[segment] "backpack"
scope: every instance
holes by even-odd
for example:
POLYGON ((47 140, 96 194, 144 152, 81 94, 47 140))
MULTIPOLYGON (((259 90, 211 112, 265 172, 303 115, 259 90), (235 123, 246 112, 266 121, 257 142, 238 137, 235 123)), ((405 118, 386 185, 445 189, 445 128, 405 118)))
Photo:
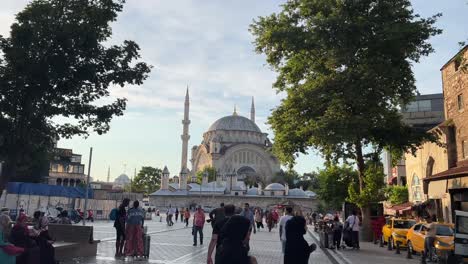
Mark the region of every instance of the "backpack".
POLYGON ((118 210, 119 209, 115 208, 114 209, 113 208, 109 214, 109 219, 112 220, 116 220, 117 218, 118 210))

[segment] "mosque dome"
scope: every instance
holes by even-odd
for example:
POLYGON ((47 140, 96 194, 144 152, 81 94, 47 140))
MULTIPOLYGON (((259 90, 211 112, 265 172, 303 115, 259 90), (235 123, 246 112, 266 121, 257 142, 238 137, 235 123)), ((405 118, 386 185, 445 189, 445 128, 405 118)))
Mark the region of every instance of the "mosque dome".
POLYGON ((223 117, 214 122, 209 128, 208 131, 224 130, 247 131, 262 133, 260 129, 254 122, 247 118, 242 116, 240 116, 235 113, 232 115, 223 117))
POLYGON ((121 174, 121 175, 117 177, 114 181, 115 184, 124 185, 129 184, 130 182, 130 178, 125 174, 121 174))
POLYGON ((265 189, 267 191, 284 191, 285 189, 285 188, 282 184, 276 183, 270 183, 272 184, 267 185, 265 189))
POLYGON ((291 196, 305 197, 308 196, 304 191, 298 188, 294 188, 296 189, 291 189, 288 191, 288 195, 291 196))

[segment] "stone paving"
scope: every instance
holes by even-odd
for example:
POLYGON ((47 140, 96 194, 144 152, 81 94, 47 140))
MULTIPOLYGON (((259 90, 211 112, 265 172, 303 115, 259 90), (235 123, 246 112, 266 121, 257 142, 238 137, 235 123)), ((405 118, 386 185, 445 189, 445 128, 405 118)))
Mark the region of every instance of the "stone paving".
MULTIPOLYGON (((80 258, 66 261, 64 264, 90 264, 133 263, 150 263, 173 264, 199 264, 206 263, 208 245, 211 238, 211 225, 206 224, 204 230, 204 245, 193 246, 193 240, 190 225, 187 229, 180 221, 170 228, 163 222, 153 220, 145 223, 148 227, 148 232, 151 236, 151 244, 150 257, 142 261, 130 259, 114 259, 115 247, 115 232, 110 221, 101 221, 93 223, 94 229, 94 238, 102 241, 98 246, 98 256, 90 258, 80 258)), ((258 263, 281 264, 282 260, 281 245, 279 241, 278 229, 274 228, 271 233, 263 230, 252 235, 251 240, 251 254, 257 258, 258 263)), ((310 263, 317 263, 330 264, 332 263, 324 252, 319 248, 311 254, 310 263)), ((309 243, 317 243, 312 236, 306 234, 305 237, 309 243)))

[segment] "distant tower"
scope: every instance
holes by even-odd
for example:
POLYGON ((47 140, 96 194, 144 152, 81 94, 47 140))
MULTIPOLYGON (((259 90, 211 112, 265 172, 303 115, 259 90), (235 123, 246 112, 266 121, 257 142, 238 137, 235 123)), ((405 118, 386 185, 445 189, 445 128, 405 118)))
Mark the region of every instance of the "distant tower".
POLYGON ((179 178, 179 189, 182 190, 186 190, 187 188, 187 183, 188 169, 184 167, 180 173, 179 178))
POLYGON ((168 169, 167 166, 165 166, 162 173, 161 186, 160 190, 168 190, 169 188, 169 174, 170 174, 168 169))
POLYGON ((109 184, 110 180, 110 166, 108 168, 107 177, 107 181, 109 184))
POLYGON ((254 102, 254 98, 252 95, 251 110, 251 118, 250 116, 251 122, 252 120, 255 124, 255 107, 254 102))
POLYGON ((188 142, 190 138, 189 131, 189 126, 190 122, 189 117, 189 96, 188 85, 187 87, 184 108, 184 118, 182 122, 183 126, 183 134, 181 135, 182 143, 182 147, 181 168, 181 172, 186 171, 187 167, 188 149, 188 142))

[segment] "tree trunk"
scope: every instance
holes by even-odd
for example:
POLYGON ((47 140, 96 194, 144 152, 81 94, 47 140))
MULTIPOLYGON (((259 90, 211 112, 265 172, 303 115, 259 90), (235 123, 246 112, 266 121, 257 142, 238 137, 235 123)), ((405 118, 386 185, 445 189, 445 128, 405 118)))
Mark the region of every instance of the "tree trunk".
MULTIPOLYGON (((360 234, 360 239, 363 241, 372 241, 372 233, 370 220, 371 214, 369 205, 360 208, 361 210, 362 222, 360 234)), ((361 140, 357 140, 355 145, 356 149, 356 159, 358 171, 359 186, 360 194, 365 188, 364 180, 365 164, 364 159, 362 151, 362 147, 361 140)))
POLYGON ((368 242, 372 241, 373 236, 371 226, 371 213, 370 206, 366 206, 368 207, 361 207, 362 219, 362 225, 360 229, 360 240, 368 242))

